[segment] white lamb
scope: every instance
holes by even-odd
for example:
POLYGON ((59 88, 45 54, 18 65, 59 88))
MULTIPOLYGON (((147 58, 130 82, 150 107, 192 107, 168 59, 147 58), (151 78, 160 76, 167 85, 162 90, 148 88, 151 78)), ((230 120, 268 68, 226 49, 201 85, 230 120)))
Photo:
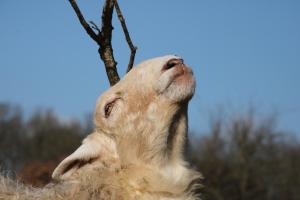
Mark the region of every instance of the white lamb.
POLYGON ((95 124, 95 131, 87 137, 76 151, 61 162, 55 170, 52 176, 55 181, 42 189, 32 189, 22 186, 16 189, 16 183, 9 180, 4 180, 0 187, 0 198, 11 199, 78 199, 129 200, 133 199, 150 200, 190 200, 199 199, 193 190, 200 186, 197 181, 202 177, 198 172, 190 168, 184 157, 187 138, 187 117, 188 103, 194 94, 195 86, 192 70, 184 64, 181 58, 174 56, 164 56, 145 61, 134 68, 118 83, 106 91, 97 102, 94 120, 95 124))

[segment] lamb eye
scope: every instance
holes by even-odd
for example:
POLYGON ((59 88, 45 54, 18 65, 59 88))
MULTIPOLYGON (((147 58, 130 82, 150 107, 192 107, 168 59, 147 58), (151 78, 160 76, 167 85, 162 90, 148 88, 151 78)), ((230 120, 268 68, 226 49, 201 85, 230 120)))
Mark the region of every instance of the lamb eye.
POLYGON ((104 111, 105 115, 105 118, 108 118, 110 115, 115 102, 116 101, 112 102, 111 102, 105 105, 104 111))

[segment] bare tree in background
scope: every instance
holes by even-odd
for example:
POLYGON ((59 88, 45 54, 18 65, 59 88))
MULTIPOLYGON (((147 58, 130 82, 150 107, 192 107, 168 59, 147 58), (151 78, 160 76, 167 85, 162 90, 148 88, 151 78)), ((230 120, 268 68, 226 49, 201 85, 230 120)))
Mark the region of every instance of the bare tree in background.
POLYGON ((99 47, 98 51, 102 60, 104 63, 107 75, 111 86, 117 83, 120 79, 117 69, 117 63, 114 58, 112 45, 111 40, 112 42, 112 32, 113 28, 112 23, 113 10, 116 9, 117 14, 125 35, 125 37, 131 51, 127 72, 130 71, 133 66, 134 62, 135 55, 137 47, 134 46, 132 42, 123 16, 117 0, 105 0, 102 13, 102 18, 101 16, 102 21, 101 30, 94 21, 87 22, 81 12, 75 0, 69 0, 69 1, 75 12, 81 24, 86 31, 89 36, 97 43, 99 47))

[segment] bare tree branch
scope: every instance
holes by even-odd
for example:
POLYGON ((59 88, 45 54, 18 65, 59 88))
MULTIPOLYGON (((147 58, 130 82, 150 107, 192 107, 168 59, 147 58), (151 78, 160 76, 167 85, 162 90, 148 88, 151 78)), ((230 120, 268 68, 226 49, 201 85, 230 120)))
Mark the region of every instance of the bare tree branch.
POLYGON ((112 23, 112 19, 114 7, 115 7, 125 35, 128 44, 131 50, 130 60, 128 65, 127 72, 132 68, 134 61, 136 50, 137 49, 133 44, 129 35, 125 22, 124 17, 123 17, 119 6, 117 0, 105 0, 102 12, 102 25, 100 30, 97 25, 92 21, 90 21, 91 26, 87 23, 82 14, 78 6, 77 5, 76 0, 69 0, 69 1, 75 12, 81 24, 88 34, 99 46, 98 52, 99 52, 101 58, 104 63, 107 75, 111 86, 117 83, 120 79, 117 70, 117 63, 114 58, 112 45, 111 40, 112 42, 112 32, 113 28, 112 23), (99 33, 97 34, 93 31, 95 30, 99 33))
POLYGON ((101 31, 95 23, 91 21, 90 23, 92 24, 92 28, 89 25, 84 18, 78 6, 77 5, 76 0, 69 0, 69 1, 78 17, 79 20, 81 24, 86 31, 90 36, 99 46, 98 52, 99 52, 101 58, 105 65, 106 72, 111 86, 117 83, 120 79, 117 70, 116 66, 117 64, 114 58, 113 53, 112 44, 111 46, 112 32, 113 28, 111 23, 114 5, 114 1, 112 0, 106 0, 103 8, 102 15, 102 24, 101 31), (99 32, 99 34, 98 35, 91 29, 93 28, 99 32))
POLYGON ((131 39, 126 25, 125 20, 123 16, 117 0, 114 0, 116 11, 120 22, 122 26, 125 37, 131 51, 131 53, 129 62, 127 70, 128 73, 132 68, 134 63, 134 60, 137 48, 138 47, 134 46, 131 39))
POLYGON ((99 44, 100 40, 98 39, 100 39, 97 35, 92 29, 86 21, 83 16, 75 0, 69 0, 69 1, 75 12, 81 24, 88 34, 93 40, 99 44))
POLYGON ((113 85, 117 83, 120 79, 116 68, 117 64, 114 58, 113 54, 113 50, 111 42, 112 36, 112 29, 113 31, 112 22, 112 17, 114 5, 114 1, 112 0, 106 0, 103 8, 102 15, 102 26, 100 35, 101 35, 100 47, 98 51, 101 57, 101 58, 105 64, 106 71, 110 82, 110 85, 113 85))

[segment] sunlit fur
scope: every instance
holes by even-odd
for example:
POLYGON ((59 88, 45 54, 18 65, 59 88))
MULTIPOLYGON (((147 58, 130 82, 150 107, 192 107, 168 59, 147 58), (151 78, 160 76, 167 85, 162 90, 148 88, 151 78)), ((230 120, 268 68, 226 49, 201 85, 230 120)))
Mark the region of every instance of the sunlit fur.
POLYGON ((174 56, 165 56, 146 61, 133 68, 121 81, 101 95, 97 102, 94 120, 95 124, 95 131, 86 138, 78 149, 59 164, 53 173, 54 182, 39 192, 39 197, 35 197, 36 191, 27 188, 30 192, 24 193, 24 189, 20 190, 12 190, 11 195, 15 197, 23 193, 19 199, 33 198, 46 199, 61 199, 122 199, 126 200, 135 199, 150 200, 155 199, 168 200, 199 199, 192 191, 198 187, 197 180, 201 177, 199 173, 190 168, 184 157, 187 138, 187 115, 188 103, 194 94, 195 82, 191 69, 186 66, 162 70, 164 65, 171 59, 178 58, 174 56), (105 107, 109 103, 113 104, 109 117, 105 112, 105 107))

